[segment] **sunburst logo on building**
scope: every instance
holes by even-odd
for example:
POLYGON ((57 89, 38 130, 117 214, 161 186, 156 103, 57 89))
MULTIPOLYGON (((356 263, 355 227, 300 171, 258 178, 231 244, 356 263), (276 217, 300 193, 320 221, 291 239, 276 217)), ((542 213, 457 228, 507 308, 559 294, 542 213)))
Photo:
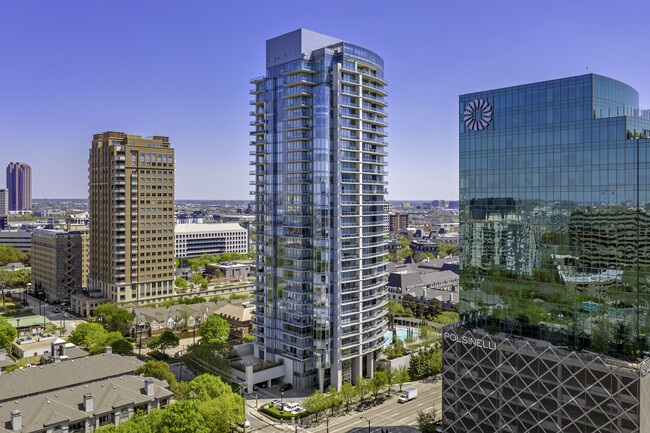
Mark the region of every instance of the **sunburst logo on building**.
POLYGON ((480 131, 486 128, 491 122, 493 118, 493 110, 488 101, 481 99, 477 99, 470 102, 466 107, 463 115, 465 124, 471 131, 480 131))

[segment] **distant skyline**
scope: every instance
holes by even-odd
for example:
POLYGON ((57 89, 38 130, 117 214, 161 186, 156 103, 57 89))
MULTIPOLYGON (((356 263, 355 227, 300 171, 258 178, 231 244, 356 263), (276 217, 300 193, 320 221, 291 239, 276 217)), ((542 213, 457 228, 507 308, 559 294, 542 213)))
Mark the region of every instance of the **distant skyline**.
POLYGON ((0 47, 3 93, 0 99, 0 167, 12 161, 24 161, 32 165, 34 198, 87 198, 88 156, 93 133, 114 130, 135 134, 169 136, 177 158, 176 190, 178 199, 250 200, 249 171, 249 78, 264 74, 265 40, 302 27, 333 36, 374 50, 384 58, 389 95, 388 200, 458 199, 458 94, 593 72, 620 80, 639 90, 642 108, 650 108, 650 82, 646 73, 650 60, 639 51, 648 32, 634 20, 650 12, 648 2, 563 1, 530 2, 426 1, 330 2, 326 8, 317 3, 290 1, 207 2, 133 1, 91 2, 76 0, 60 3, 37 0, 28 2, 5 2, 0 8, 4 21, 0 47))

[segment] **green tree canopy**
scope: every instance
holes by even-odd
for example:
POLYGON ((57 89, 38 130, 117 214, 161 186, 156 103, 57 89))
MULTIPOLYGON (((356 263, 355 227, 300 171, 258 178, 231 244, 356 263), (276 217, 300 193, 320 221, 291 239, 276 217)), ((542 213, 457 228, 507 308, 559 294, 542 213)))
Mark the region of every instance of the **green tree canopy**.
POLYGON ((186 280, 181 277, 177 277, 174 281, 175 286, 179 288, 180 289, 187 289, 189 285, 188 284, 186 280))
POLYGON ((7 245, 5 246, 0 246, 0 266, 4 266, 10 263, 26 262, 28 258, 26 254, 21 251, 17 250, 11 245, 7 245))
POLYGON ((357 378, 357 384, 355 388, 360 399, 362 403, 368 394, 371 390, 371 380, 360 376, 357 378))
POLYGON ((242 398, 238 395, 231 392, 223 394, 218 398, 212 399, 199 403, 198 408, 200 413, 205 421, 206 426, 210 432, 217 433, 229 433, 233 427, 242 425, 244 421, 243 404, 242 398))
POLYGON ((208 288, 209 280, 200 273, 196 272, 190 276, 190 282, 191 282, 204 288, 208 288))
POLYGON ((4 318, 0 316, 0 348, 3 348, 7 350, 10 350, 12 343, 16 339, 17 335, 17 329, 13 326, 4 318))
POLYGON ((190 390, 195 393, 198 399, 204 401, 217 398, 224 394, 231 392, 231 388, 227 384, 222 381, 220 377, 207 373, 195 377, 190 383, 190 390))
POLYGON ((179 336, 170 330, 165 330, 163 333, 155 337, 148 343, 148 347, 152 349, 156 349, 161 350, 164 354, 168 348, 178 347, 180 340, 179 336))
POLYGON ((378 370, 373 373, 373 376, 370 382, 371 389, 373 393, 373 397, 376 398, 380 390, 387 384, 388 380, 385 371, 381 370, 378 370))
POLYGON ((230 332, 230 327, 227 321, 218 316, 210 316, 200 325, 201 339, 201 343, 204 344, 222 343, 226 341, 230 332))
POLYGON ((417 417, 417 421, 420 428, 420 433, 435 433, 437 427, 435 424, 437 420, 437 412, 435 408, 432 408, 430 412, 419 412, 417 417))
POLYGON ((88 348, 92 347, 94 345, 101 344, 107 336, 109 334, 102 325, 98 323, 80 323, 71 334, 69 341, 76 345, 88 348))
POLYGON ((409 381, 410 380, 410 376, 408 371, 406 367, 404 366, 400 366, 395 370, 394 377, 394 382, 399 385, 399 389, 401 393, 402 387, 404 383, 409 381))
POLYGON ((210 430, 198 409, 198 406, 193 402, 189 400, 185 400, 176 402, 168 407, 163 413, 163 420, 164 432, 169 433, 210 433, 210 430))
POLYGON ((135 374, 138 375, 142 374, 146 377, 153 377, 158 379, 167 381, 170 385, 176 381, 174 374, 171 371, 169 366, 166 362, 162 361, 157 361, 149 360, 146 364, 139 367, 135 370, 135 374))
POLYGON ((356 391, 353 385, 349 382, 343 382, 339 391, 342 402, 345 404, 345 410, 348 411, 350 403, 353 401, 356 396, 356 391))
POLYGON ((106 346, 111 346, 114 353, 126 355, 132 354, 133 348, 132 344, 118 331, 108 332, 100 323, 80 323, 71 334, 69 341, 85 348, 92 354, 97 354, 102 352, 106 346))
POLYGON ((108 331, 119 331, 124 334, 128 332, 130 326, 133 322, 134 318, 134 314, 122 308, 118 308, 113 304, 107 304, 109 303, 98 306, 94 311, 94 316, 101 318, 102 324, 108 331))

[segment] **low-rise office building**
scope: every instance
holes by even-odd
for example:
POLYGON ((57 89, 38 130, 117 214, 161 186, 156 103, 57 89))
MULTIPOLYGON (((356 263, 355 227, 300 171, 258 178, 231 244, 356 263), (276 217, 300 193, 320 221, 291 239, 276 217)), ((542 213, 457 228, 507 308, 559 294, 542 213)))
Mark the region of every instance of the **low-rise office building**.
POLYGON ((8 230, 0 230, 0 246, 5 246, 9 245, 13 246, 15 250, 18 250, 23 252, 27 252, 31 251, 31 231, 23 230, 10 229, 8 230))
POLYGON ((209 224, 175 224, 175 256, 178 258, 185 258, 198 257, 205 254, 215 255, 228 252, 244 254, 248 253, 248 231, 237 223, 209 224))

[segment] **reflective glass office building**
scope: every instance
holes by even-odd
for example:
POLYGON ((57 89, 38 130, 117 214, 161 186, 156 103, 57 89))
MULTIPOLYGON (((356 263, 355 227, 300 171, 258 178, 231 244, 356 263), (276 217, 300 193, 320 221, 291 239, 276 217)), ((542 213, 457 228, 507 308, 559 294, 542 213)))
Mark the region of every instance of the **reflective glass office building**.
POLYGON ((266 41, 266 75, 251 80, 254 96, 251 126, 254 186, 256 217, 253 234, 257 266, 255 336, 255 356, 269 362, 283 361, 293 373, 292 383, 300 387, 339 385, 344 381, 372 375, 376 353, 383 345, 387 322, 385 315, 387 271, 385 261, 386 215, 386 95, 382 58, 371 51, 319 33, 301 29, 266 41))
POLYGON ((460 326, 447 328, 443 337, 443 412, 445 431, 568 432, 616 432, 649 431, 642 408, 648 404, 643 356, 649 353, 650 249, 650 122, 638 106, 638 93, 628 85, 601 75, 586 75, 464 95, 459 97, 461 264, 460 326))

